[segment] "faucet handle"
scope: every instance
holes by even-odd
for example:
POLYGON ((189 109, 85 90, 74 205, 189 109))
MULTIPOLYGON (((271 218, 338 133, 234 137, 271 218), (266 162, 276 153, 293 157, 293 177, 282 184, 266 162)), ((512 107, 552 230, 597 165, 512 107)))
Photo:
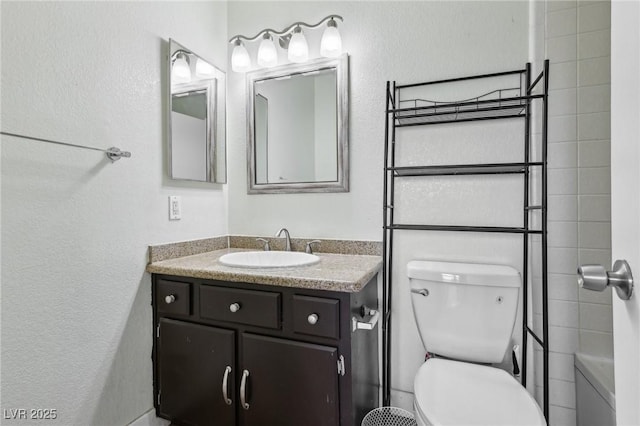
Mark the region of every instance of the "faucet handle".
POLYGON ((256 241, 263 242, 264 244, 263 250, 265 251, 269 251, 271 250, 269 241, 263 238, 256 238, 256 241))
POLYGON ((318 243, 316 244, 320 244, 322 242, 319 240, 313 240, 306 243, 306 247, 305 252, 309 254, 313 254, 312 245, 318 243))

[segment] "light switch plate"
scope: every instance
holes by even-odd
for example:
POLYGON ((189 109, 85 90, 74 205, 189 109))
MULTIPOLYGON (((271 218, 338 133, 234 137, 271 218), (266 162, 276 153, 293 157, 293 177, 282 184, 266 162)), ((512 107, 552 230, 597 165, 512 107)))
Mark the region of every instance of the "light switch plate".
POLYGON ((179 196, 169 196, 169 219, 172 220, 180 220, 181 218, 181 197, 179 196))

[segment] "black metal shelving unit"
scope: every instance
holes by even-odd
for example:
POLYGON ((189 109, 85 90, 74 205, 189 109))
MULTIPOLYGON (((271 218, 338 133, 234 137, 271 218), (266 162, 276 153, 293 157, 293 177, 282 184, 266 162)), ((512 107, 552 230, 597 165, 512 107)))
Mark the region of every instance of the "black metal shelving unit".
POLYGON ((392 293, 393 294, 392 272, 394 241, 394 231, 443 231, 522 234, 523 270, 522 343, 521 382, 526 388, 527 372, 527 350, 532 339, 541 346, 543 366, 543 409, 545 417, 549 419, 549 368, 547 284, 547 141, 549 63, 546 59, 541 73, 532 81, 531 64, 526 64, 525 69, 496 73, 412 84, 398 85, 394 82, 387 81, 386 92, 385 148, 383 218, 384 222, 383 251, 383 315, 382 322, 383 344, 383 405, 390 405, 392 293), (396 223, 394 219, 395 190, 396 180, 408 177, 420 177, 468 175, 497 175, 502 174, 523 174, 523 193, 522 226, 514 227, 418 224, 396 223), (396 135, 401 128, 500 119, 523 119, 523 133, 524 153, 522 162, 415 166, 396 167, 396 135), (481 83, 502 77, 509 78, 519 78, 519 87, 498 88, 476 97, 455 102, 439 102, 420 99, 403 99, 402 95, 409 89, 463 82, 481 83), (530 253, 529 246, 533 235, 540 235, 542 296, 542 337, 535 332, 528 324, 528 305, 530 253), (539 161, 532 161, 532 117, 534 102, 542 102, 540 117, 541 125, 539 161), (536 169, 540 171, 540 201, 536 204, 530 204, 532 178, 531 173, 536 169), (532 211, 539 211, 540 226, 534 228, 531 224, 532 211))

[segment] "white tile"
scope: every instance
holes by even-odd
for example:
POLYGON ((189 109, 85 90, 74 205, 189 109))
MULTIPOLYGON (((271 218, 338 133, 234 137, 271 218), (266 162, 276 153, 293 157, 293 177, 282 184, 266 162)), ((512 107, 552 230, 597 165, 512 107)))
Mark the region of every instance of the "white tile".
POLYGON ((609 270, 612 263, 611 258, 611 249, 578 249, 578 263, 582 265, 583 264, 599 264, 603 266, 609 270))
POLYGON ((603 85, 580 87, 577 92, 577 113, 609 112, 611 108, 611 89, 610 84, 603 85))
POLYGON ((583 168, 579 169, 579 193, 582 195, 596 195, 611 194, 611 172, 609 167, 598 167, 596 168, 583 168))
POLYGON ((597 31, 579 34, 577 38, 578 54, 577 59, 583 59, 601 57, 610 55, 611 45, 611 32, 608 28, 607 30, 597 31))
POLYGON ((548 196, 548 221, 576 221, 578 214, 578 201, 576 196, 561 196, 548 196))
POLYGON ((606 249, 611 249, 611 224, 608 222, 580 222, 578 225, 578 233, 581 248, 606 249))
POLYGON ((577 87, 607 84, 611 82, 610 61, 610 57, 602 57, 589 59, 585 59, 578 61, 577 68, 577 87))
POLYGON ((546 4, 547 10, 549 12, 565 9, 576 8, 577 6, 577 0, 552 0, 554 1, 538 2, 534 3, 541 3, 546 4))
POLYGON ((577 20, 578 24, 577 27, 579 32, 581 33, 606 29, 611 27, 611 9, 610 2, 606 1, 592 4, 586 4, 582 7, 578 8, 577 20))
POLYGON ((578 293, 578 297, 580 302, 609 305, 613 304, 612 303, 612 291, 610 287, 609 287, 602 292, 598 292, 582 289, 584 288, 579 288, 578 293))
POLYGON ((553 169, 548 171, 548 195, 570 195, 578 193, 577 169, 553 169))
POLYGON ((577 88, 570 88, 568 89, 562 89, 554 90, 549 92, 549 116, 571 115, 577 113, 577 88))
POLYGON ((578 226, 576 222, 568 222, 548 221, 548 247, 567 248, 574 248, 578 247, 578 226))
POLYGON ((550 405, 549 412, 550 422, 550 426, 577 426, 576 413, 575 409, 571 409, 554 405, 550 405))
POLYGON ((579 141, 590 140, 607 140, 611 138, 610 113, 608 112, 599 112, 597 113, 581 114, 577 116, 577 127, 578 139, 579 141))
POLYGON ((547 31, 546 35, 548 39, 577 33, 577 9, 572 8, 553 11, 547 13, 547 31))
POLYGON ((548 123, 548 142, 551 143, 558 142, 575 141, 577 138, 577 119, 576 115, 562 115, 564 116, 550 117, 548 123))
MULTIPOLYGON (((572 302, 553 300, 548 300, 548 315, 549 325, 555 326, 566 327, 579 328, 580 321, 579 320, 579 306, 577 302, 572 302)), ((580 314, 582 311, 580 306, 580 308, 580 314)))
POLYGON ((549 301, 554 300, 578 301, 578 289, 577 278, 575 272, 571 274, 549 274, 548 283, 548 295, 549 301))
POLYGON ((610 157, 611 149, 609 140, 595 140, 591 141, 580 141, 578 148, 578 163, 580 167, 597 167, 601 166, 610 167, 611 162, 610 157))
POLYGON ((579 346, 579 350, 584 353, 587 353, 594 356, 599 356, 609 358, 613 358, 613 337, 612 333, 605 333, 585 330, 581 330, 579 339, 580 341, 579 346))
POLYGON ((573 354, 578 350, 579 344, 578 330, 573 328, 558 327, 554 326, 549 326, 549 351, 569 354, 573 354))
POLYGON ((554 63, 557 63, 571 61, 576 61, 578 57, 577 52, 578 39, 576 34, 571 34, 571 35, 547 39, 546 45, 547 53, 546 57, 554 63))
POLYGON ((550 64, 549 75, 549 89, 551 90, 577 87, 577 62, 569 61, 571 62, 553 63, 550 64))
POLYGON ((553 379, 549 379, 549 396, 550 404, 567 408, 575 409, 575 383, 553 379))
POLYGON ((550 379, 556 379, 570 382, 574 382, 575 378, 574 365, 574 356, 571 354, 566 354, 550 352, 549 355, 549 375, 550 379))
POLYGON ((612 305, 598 304, 580 303, 579 312, 579 321, 581 330, 586 330, 606 332, 613 333, 612 305))
POLYGON ((569 274, 575 273, 578 265, 578 257, 577 250, 573 248, 548 248, 548 273, 569 274))
MULTIPOLYGON (((611 200, 610 195, 579 195, 579 221, 611 221, 611 200)), ((548 214, 551 215, 551 209, 548 214)))
POLYGON ((578 146, 576 142, 565 142, 561 143, 548 144, 548 169, 569 168, 573 168, 577 167, 578 150, 578 146))

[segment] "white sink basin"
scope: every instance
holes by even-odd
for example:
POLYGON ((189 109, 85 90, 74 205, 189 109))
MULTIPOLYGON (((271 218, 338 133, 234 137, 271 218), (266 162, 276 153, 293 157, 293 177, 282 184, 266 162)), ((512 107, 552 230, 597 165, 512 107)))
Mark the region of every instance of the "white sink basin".
POLYGON ((219 262, 224 265, 233 267, 252 268, 278 268, 300 266, 308 265, 317 263, 320 259, 318 256, 301 252, 279 251, 250 251, 246 252, 238 252, 225 254, 219 258, 219 262))

